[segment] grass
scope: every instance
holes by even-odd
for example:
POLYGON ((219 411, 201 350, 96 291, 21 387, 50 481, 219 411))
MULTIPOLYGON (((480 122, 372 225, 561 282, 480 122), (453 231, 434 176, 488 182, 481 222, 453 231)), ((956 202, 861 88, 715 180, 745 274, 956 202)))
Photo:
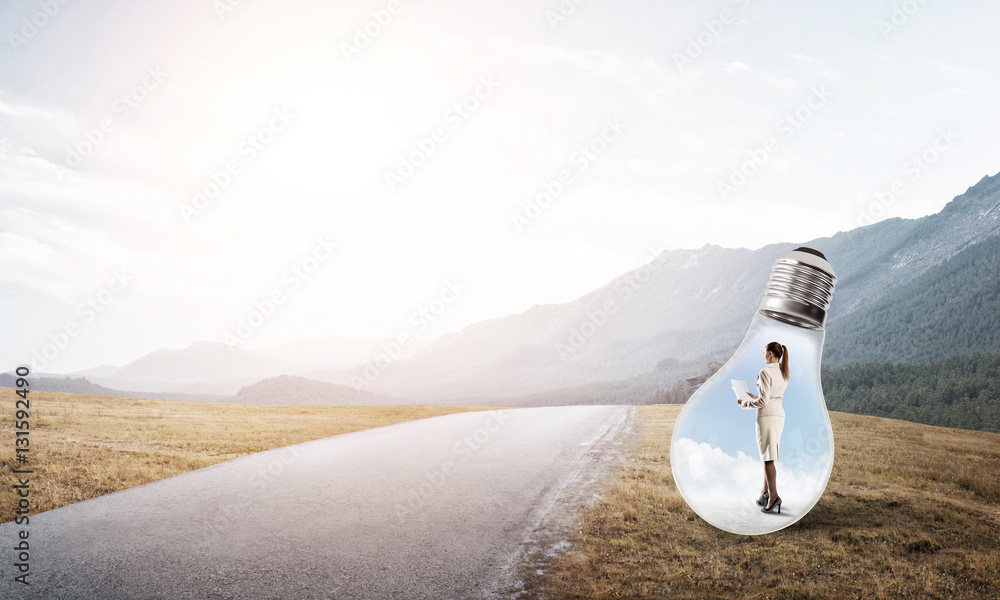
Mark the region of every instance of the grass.
MULTIPOLYGON (((720 531, 702 521, 683 501, 672 481, 668 446, 680 405, 638 406, 640 429, 635 451, 609 483, 601 499, 580 517, 577 535, 568 549, 548 559, 542 571, 526 570, 527 597, 561 599, 660 598, 683 599, 782 599, 899 598, 1000 599, 1000 434, 943 428, 868 416, 832 412, 837 457, 826 493, 809 514, 789 528, 763 536, 740 536, 720 531)), ((402 421, 490 407, 420 406, 356 407, 298 406, 253 406, 223 403, 190 403, 31 392, 31 475, 33 514, 271 448, 402 421)), ((13 390, 0 391, 0 460, 4 466, 0 523, 13 519, 13 390)))
MULTIPOLYGON (((45 511, 268 449, 399 422, 445 414, 492 408, 469 406, 265 406, 224 403, 179 402, 77 395, 48 392, 30 392, 31 411, 30 455, 32 514, 45 511)), ((0 522, 13 521, 16 501, 14 490, 14 408, 17 398, 12 389, 0 388, 0 462, 3 466, 0 496, 0 522)))
POLYGON ((568 549, 523 573, 528 590, 524 597, 561 599, 659 598, 682 599, 911 599, 936 598, 982 600, 1000 597, 1000 434, 943 428, 881 418, 831 412, 835 435, 835 464, 826 492, 811 512, 789 528, 764 536, 741 536, 721 531, 705 523, 687 506, 674 485, 669 464, 670 438, 680 405, 650 405, 637 408, 640 426, 636 450, 608 484, 603 497, 582 515, 568 549))

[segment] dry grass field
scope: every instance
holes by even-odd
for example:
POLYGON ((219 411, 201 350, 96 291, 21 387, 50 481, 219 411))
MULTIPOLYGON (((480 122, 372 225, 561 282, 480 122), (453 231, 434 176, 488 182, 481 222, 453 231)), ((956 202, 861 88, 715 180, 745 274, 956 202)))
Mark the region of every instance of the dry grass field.
POLYGON ((605 494, 581 517, 576 538, 568 549, 549 561, 541 576, 536 565, 522 573, 530 591, 524 597, 562 599, 658 598, 683 599, 919 599, 928 598, 983 600, 1000 598, 1000 434, 942 428, 887 419, 832 412, 835 437, 835 465, 826 492, 811 512, 789 528, 764 536, 740 536, 718 530, 701 520, 683 501, 672 480, 669 461, 671 433, 680 405, 650 405, 637 408, 640 424, 637 450, 607 486, 605 494))
MULTIPOLYGON (((807 516, 787 529, 765 536, 739 536, 715 529, 698 518, 683 501, 672 482, 668 445, 680 405, 638 406, 640 427, 635 451, 608 483, 603 497, 580 517, 577 536, 566 550, 523 572, 528 590, 521 596, 542 599, 670 598, 675 599, 748 599, 931 598, 1000 600, 1000 434, 949 429, 873 417, 832 412, 837 458, 825 495, 807 516)), ((361 407, 293 406, 252 406, 222 403, 173 402, 32 392, 31 452, 33 513, 43 511, 275 447, 407 420, 489 407, 417 406, 361 407)), ((0 389, 0 459, 4 468, 0 523, 13 519, 13 390, 0 389)))
MULTIPOLYGON (((41 512, 257 452, 296 443, 409 420, 471 410, 482 410, 490 407, 454 406, 265 406, 218 403, 179 402, 87 396, 45 392, 30 392, 31 408, 30 460, 32 513, 41 512)), ((13 521, 16 499, 13 489, 15 390, 0 387, 0 463, 3 473, 0 496, 0 522, 13 521)))

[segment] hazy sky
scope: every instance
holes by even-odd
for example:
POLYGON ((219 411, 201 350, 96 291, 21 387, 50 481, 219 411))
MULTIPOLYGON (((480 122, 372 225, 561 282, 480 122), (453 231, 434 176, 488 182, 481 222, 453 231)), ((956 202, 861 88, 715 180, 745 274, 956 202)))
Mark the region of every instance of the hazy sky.
POLYGON ((249 330, 245 347, 322 336, 436 336, 479 320, 520 312, 537 303, 566 302, 649 260, 655 250, 716 245, 755 248, 778 241, 802 241, 857 227, 879 191, 898 190, 870 219, 929 215, 985 175, 1000 172, 995 23, 1000 21, 1000 5, 993 2, 723 0, 711 2, 377 0, 365 2, 182 0, 167 2, 9 0, 0 7, 0 303, 3 371, 11 369, 69 326, 71 341, 50 362, 50 371, 126 362, 159 347, 183 347, 198 339, 221 341, 255 310, 268 314, 249 330), (421 309, 442 310, 439 318, 413 318, 421 309))

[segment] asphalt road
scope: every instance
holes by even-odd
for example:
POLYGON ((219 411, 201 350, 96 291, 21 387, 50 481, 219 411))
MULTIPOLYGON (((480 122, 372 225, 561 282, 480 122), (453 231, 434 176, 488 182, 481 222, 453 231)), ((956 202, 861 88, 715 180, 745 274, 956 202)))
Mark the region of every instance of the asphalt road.
POLYGON ((518 585, 517 566, 530 550, 557 539, 571 512, 592 497, 630 439, 632 408, 617 406, 571 406, 517 409, 454 414, 361 431, 264 452, 33 516, 29 525, 31 586, 14 583, 15 537, 22 527, 9 523, 0 526, 0 594, 1 598, 92 599, 439 599, 509 598, 518 585))

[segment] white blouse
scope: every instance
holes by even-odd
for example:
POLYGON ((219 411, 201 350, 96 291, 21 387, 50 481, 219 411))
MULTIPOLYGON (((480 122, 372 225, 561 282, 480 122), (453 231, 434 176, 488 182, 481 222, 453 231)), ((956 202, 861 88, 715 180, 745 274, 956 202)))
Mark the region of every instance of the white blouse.
POLYGON ((757 409, 757 416, 785 416, 782 404, 783 393, 787 386, 787 382, 783 377, 778 363, 771 363, 759 372, 757 381, 758 397, 748 402, 744 402, 741 406, 746 409, 757 409))

